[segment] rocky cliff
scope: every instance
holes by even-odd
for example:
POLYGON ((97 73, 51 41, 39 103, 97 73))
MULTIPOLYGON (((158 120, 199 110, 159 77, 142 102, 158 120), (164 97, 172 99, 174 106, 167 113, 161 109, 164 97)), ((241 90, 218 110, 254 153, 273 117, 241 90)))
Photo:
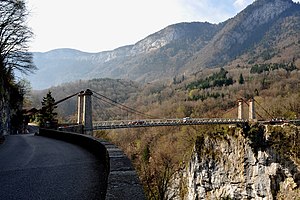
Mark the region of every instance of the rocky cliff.
MULTIPOLYGON (((188 165, 184 171, 181 171, 181 178, 186 184, 181 189, 181 194, 184 193, 185 199, 189 199, 193 200, 200 199, 261 199, 265 200, 276 199, 295 199, 300 196, 299 183, 300 166, 294 151, 286 144, 282 138, 282 143, 277 141, 279 132, 283 133, 283 128, 276 132, 260 128, 255 131, 247 132, 253 135, 245 135, 242 130, 236 131, 231 130, 225 134, 213 134, 205 136, 199 136, 197 139, 194 152, 188 165)), ((295 135, 299 130, 295 128, 289 128, 289 134, 294 136, 294 142, 298 140, 295 135)), ((176 183, 180 182, 178 176, 176 183)), ((174 190, 169 193, 174 194, 174 190)), ((290 138, 289 142, 293 141, 290 138)))

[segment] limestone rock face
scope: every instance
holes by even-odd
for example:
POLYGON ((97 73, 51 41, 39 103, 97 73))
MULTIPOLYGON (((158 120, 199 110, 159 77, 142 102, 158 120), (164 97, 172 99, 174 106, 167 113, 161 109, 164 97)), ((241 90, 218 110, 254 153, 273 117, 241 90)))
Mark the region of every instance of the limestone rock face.
POLYGON ((249 144, 249 142, 243 135, 237 135, 217 137, 203 137, 200 143, 196 144, 194 152, 188 166, 182 174, 186 182, 186 199, 192 200, 201 199, 219 199, 223 198, 238 199, 254 199, 269 200, 279 198, 281 195, 283 200, 289 196, 289 191, 293 191, 297 186, 295 178, 299 173, 299 169, 294 163, 282 162, 277 154, 273 150, 266 148, 264 150, 258 149, 256 152, 249 144))

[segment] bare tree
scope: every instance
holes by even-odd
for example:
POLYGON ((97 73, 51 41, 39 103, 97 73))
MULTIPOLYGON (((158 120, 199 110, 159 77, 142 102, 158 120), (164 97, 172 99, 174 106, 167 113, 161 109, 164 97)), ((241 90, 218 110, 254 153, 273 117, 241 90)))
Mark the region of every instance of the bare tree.
MULTIPOLYGON (((20 109, 20 103, 22 103, 22 93, 19 100, 15 98, 15 91, 21 91, 18 84, 16 83, 14 75, 14 70, 18 70, 24 73, 32 72, 37 68, 33 65, 32 58, 32 54, 28 50, 28 44, 33 36, 31 29, 27 26, 26 22, 28 15, 24 0, 0 0, 0 137, 3 133, 5 128, 9 128, 12 115, 17 112, 15 111, 20 109), (13 109, 12 105, 19 105, 13 109), (19 102, 16 104, 10 104, 13 102, 19 102)), ((5 131, 9 133, 9 130, 5 131)))
POLYGON ((24 0, 1 0, 0 3, 0 60, 1 68, 8 72, 15 69, 19 70, 24 73, 31 72, 36 69, 32 61, 32 54, 28 52, 28 44, 33 36, 31 29, 27 26, 26 21, 28 16, 28 12, 26 8, 24 0))

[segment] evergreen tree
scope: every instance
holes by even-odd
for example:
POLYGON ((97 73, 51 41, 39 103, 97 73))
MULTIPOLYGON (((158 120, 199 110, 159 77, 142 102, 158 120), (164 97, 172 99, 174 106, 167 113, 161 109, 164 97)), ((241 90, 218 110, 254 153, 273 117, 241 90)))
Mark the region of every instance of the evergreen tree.
POLYGON ((239 80, 239 84, 244 84, 244 78, 242 74, 240 74, 239 80))
POLYGON ((56 119, 57 113, 54 112, 54 109, 58 108, 57 107, 55 104, 54 106, 55 100, 52 96, 51 92, 50 90, 44 98, 43 96, 42 104, 42 108, 41 110, 38 118, 39 124, 42 127, 51 127, 55 126, 55 125, 57 121, 56 119))

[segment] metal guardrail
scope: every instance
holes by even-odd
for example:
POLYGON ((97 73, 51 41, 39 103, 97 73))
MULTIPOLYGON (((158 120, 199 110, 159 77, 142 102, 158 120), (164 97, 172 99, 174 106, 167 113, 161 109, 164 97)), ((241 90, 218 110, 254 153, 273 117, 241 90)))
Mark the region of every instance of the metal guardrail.
MULTIPOLYGON (((93 122, 93 130, 102 130, 113 129, 130 128, 147 127, 170 126, 174 126, 197 125, 203 125, 222 124, 226 125, 235 124, 243 124, 249 122, 249 120, 243 119, 235 119, 215 118, 182 118, 178 119, 153 119, 131 120, 123 120, 105 121, 93 122)), ((287 123, 291 124, 300 125, 300 120, 287 120, 281 121, 283 120, 277 121, 272 120, 264 121, 258 121, 258 123, 265 124, 276 124, 287 123)), ((71 131, 81 133, 84 131, 82 125, 72 125, 70 126, 63 126, 59 127, 59 130, 71 131), (81 131, 74 131, 73 128, 77 128, 76 130, 80 130, 81 131), (77 127, 81 127, 79 129, 77 127)))
POLYGON ((272 120, 258 121, 262 124, 278 125, 285 124, 293 124, 299 126, 300 124, 300 120, 298 119, 293 120, 277 119, 270 119, 272 120))
POLYGON ((93 125, 93 130, 102 130, 113 129, 130 128, 147 127, 168 126, 177 126, 192 125, 196 125, 217 124, 242 124, 248 122, 248 120, 242 119, 233 119, 213 118, 182 118, 178 119, 152 119, 134 120, 130 120, 110 121, 106 121, 94 122, 93 125))

